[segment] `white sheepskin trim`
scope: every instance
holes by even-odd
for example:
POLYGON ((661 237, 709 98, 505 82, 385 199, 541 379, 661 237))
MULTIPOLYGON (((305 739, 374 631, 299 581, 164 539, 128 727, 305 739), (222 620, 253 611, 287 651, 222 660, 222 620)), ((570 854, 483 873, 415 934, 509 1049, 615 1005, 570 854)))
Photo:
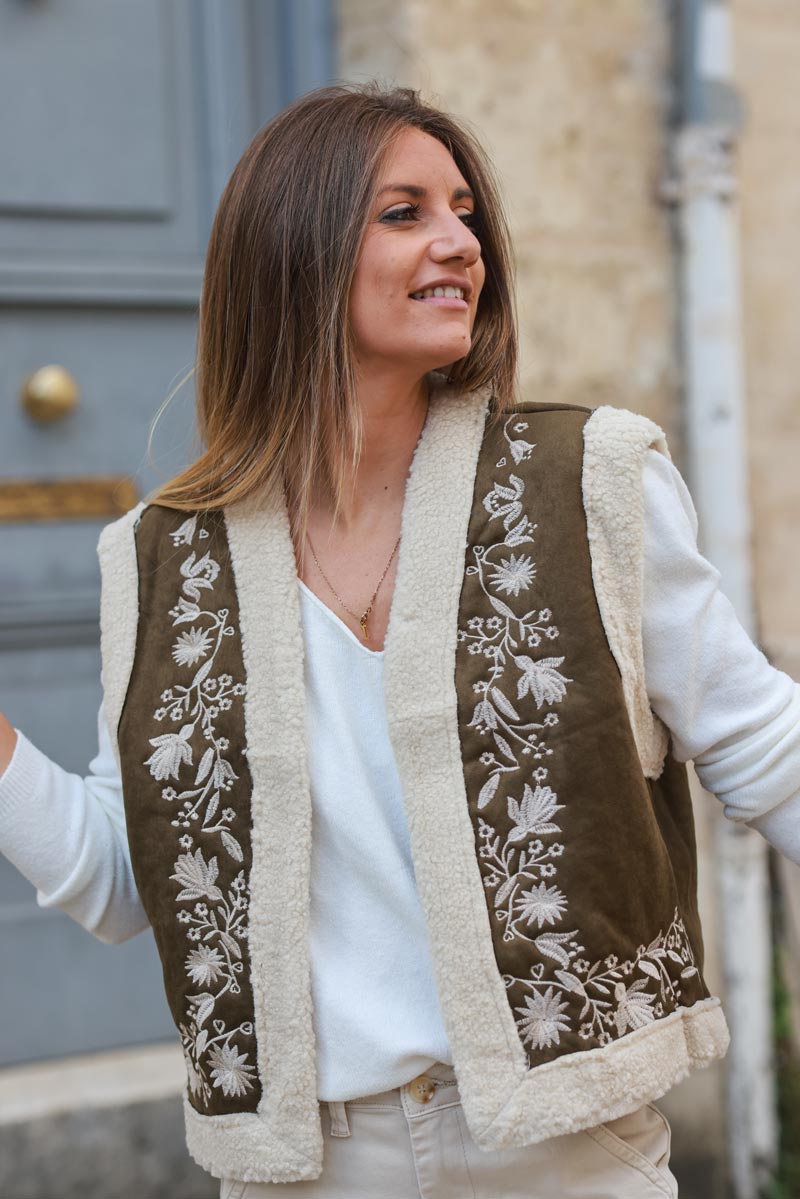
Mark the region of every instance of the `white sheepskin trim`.
POLYGON ((128 687, 136 649, 138 622, 138 571, 135 541, 135 525, 147 504, 140 502, 126 514, 103 528, 97 546, 101 577, 100 621, 101 671, 105 711, 112 747, 119 768, 120 764, 117 731, 128 687))
POLYGON ((212 1116, 201 1115, 191 1104, 184 1087, 183 1103, 187 1148, 190 1155, 199 1166, 216 1178, 234 1178, 248 1182, 293 1182, 314 1180, 321 1174, 322 1164, 321 1148, 318 1159, 309 1159, 297 1144, 297 1137, 288 1145, 275 1135, 273 1118, 267 1113, 261 1114, 247 1113, 212 1116))
POLYGON ((669 741, 669 731, 651 709, 646 689, 642 636, 643 586, 643 521, 642 469, 644 452, 651 446, 670 457, 663 430, 651 420, 629 410, 606 405, 595 409, 584 425, 584 454, 582 484, 594 588, 609 646, 620 671, 626 704, 644 776, 657 779, 662 772, 669 741))
POLYGON ((525 1074, 527 1063, 493 951, 491 929, 468 808, 458 727, 455 664, 458 612, 477 463, 485 426, 488 393, 461 393, 442 386, 432 393, 426 424, 414 456, 406 486, 397 575, 385 644, 384 683, 388 728, 402 785, 419 895, 425 916, 440 1000, 464 1108, 472 1128, 483 1128, 496 1116, 525 1074))
POLYGON ((563 1056, 528 1073, 488 1128, 470 1122, 470 1113, 464 1104, 464 1114, 476 1144, 486 1151, 537 1144, 551 1137, 582 1130, 616 1118, 660 1097, 692 1071, 726 1055, 731 1036, 719 999, 713 997, 677 1011, 605 1046, 563 1056))
POLYGON ((252 868, 250 878, 249 936, 258 1069, 263 1091, 255 1116, 203 1117, 191 1122, 198 1161, 214 1175, 226 1173, 252 1181, 313 1179, 322 1172, 323 1136, 318 1102, 309 955, 311 836, 312 809, 306 745, 305 718, 304 647, 296 566, 286 505, 282 498, 268 502, 258 497, 227 508, 226 524, 239 605, 241 638, 247 688, 244 705, 247 758, 252 777, 252 868))

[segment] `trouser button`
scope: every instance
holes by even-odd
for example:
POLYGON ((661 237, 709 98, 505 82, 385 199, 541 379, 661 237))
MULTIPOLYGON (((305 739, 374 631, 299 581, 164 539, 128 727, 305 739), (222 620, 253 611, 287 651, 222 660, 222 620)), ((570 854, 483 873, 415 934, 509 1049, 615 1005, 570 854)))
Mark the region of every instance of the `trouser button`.
POLYGON ((410 1095, 418 1102, 422 1104, 429 1102, 435 1093, 435 1082, 431 1077, 425 1074, 421 1074, 407 1084, 407 1088, 410 1095))

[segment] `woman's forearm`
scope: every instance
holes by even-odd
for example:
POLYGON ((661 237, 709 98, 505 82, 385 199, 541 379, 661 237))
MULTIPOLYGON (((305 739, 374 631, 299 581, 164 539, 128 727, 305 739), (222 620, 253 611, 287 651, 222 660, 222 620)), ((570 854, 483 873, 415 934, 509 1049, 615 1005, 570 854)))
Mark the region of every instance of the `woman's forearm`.
POLYGON ((102 708, 98 714, 99 748, 86 777, 62 769, 20 733, 9 753, 10 764, 0 775, 0 851, 36 888, 39 907, 59 908, 100 939, 108 943, 122 942, 147 927, 148 920, 138 895, 128 848, 121 783, 102 708))

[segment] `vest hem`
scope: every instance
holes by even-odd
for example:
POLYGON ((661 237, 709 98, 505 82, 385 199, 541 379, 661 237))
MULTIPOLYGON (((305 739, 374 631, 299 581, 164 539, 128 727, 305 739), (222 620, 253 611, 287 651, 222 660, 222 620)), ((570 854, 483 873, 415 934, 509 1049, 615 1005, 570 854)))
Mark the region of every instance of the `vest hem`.
POLYGON ((309 1181, 320 1178, 323 1164, 323 1141, 321 1121, 318 1115, 315 1143, 308 1148, 290 1144, 276 1135, 267 1115, 254 1112, 212 1116, 203 1115, 193 1108, 184 1090, 183 1101, 187 1150, 194 1161, 204 1170, 216 1178, 232 1177, 242 1181, 259 1183, 309 1181))
MULTIPOLYGON (((481 1129, 469 1128, 477 1147, 490 1150, 533 1145, 555 1136, 580 1131, 634 1111, 644 1103, 655 1101, 690 1073, 726 1055, 731 1036, 719 998, 713 996, 675 1012, 604 1047, 566 1055, 529 1071, 492 1121, 481 1129)), ((464 1104, 464 1114, 469 1126, 470 1114, 464 1104)))

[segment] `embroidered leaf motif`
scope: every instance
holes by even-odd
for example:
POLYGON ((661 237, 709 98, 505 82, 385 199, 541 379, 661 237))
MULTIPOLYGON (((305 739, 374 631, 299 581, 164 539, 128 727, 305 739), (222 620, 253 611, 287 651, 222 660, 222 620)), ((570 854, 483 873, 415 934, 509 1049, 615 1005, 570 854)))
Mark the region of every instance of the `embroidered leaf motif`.
POLYGON ((510 893, 516 884, 517 880, 514 875, 506 880, 498 890, 495 897, 495 906, 498 907, 503 904, 510 893))
POLYGON ((549 933, 536 937, 535 946, 539 952, 558 961, 564 967, 569 966, 569 955, 563 947, 563 943, 569 940, 577 934, 573 933, 549 933))
POLYGON ((202 665, 193 678, 191 686, 197 688, 210 673, 213 665, 213 658, 210 659, 202 665))
POLYGON ((205 752, 199 766, 195 781, 196 785, 202 783, 207 776, 214 760, 215 752, 213 747, 209 747, 205 752))
POLYGON ((566 989, 582 996, 585 995, 584 987, 581 981, 575 975, 563 970, 555 970, 555 977, 564 985, 566 989))
POLYGON ((480 791, 477 803, 478 810, 484 808, 492 799, 497 789, 499 782, 499 773, 491 776, 483 786, 480 791))
POLYGON ((491 688, 492 697, 496 706, 505 716, 514 721, 520 722, 521 718, 514 707, 499 688, 495 686, 491 688))
POLYGON ((489 601, 493 608, 502 615, 513 619, 513 614, 505 603, 493 596, 488 596, 489 601))
POLYGON ((505 756, 511 761, 516 761, 516 758, 508 742, 496 732, 494 734, 494 739, 498 747, 505 756))
POLYGON ((478 586, 490 615, 470 615, 456 636, 485 666, 473 686, 478 698, 468 728, 490 739, 502 758, 489 748, 479 756, 487 774, 478 792, 477 811, 488 809, 500 794, 501 779, 509 785, 502 793, 510 826, 501 833, 481 815, 477 817, 480 862, 484 885, 505 942, 527 942, 542 960, 531 963, 527 978, 503 973, 504 986, 527 992, 524 1006, 514 1008, 522 1041, 538 1049, 559 1043, 559 1032, 570 1030, 590 1044, 602 1045, 673 1010, 681 1000, 681 980, 698 975, 688 935, 676 907, 671 924, 625 961, 611 955, 591 961, 585 958, 579 930, 557 932, 569 916, 569 896, 555 884, 558 860, 568 847, 552 838, 563 833, 555 815, 564 808, 550 784, 543 760, 555 752, 548 744, 549 730, 559 725, 558 706, 563 703, 573 680, 562 670, 566 657, 542 654, 544 643, 560 636, 548 607, 516 612, 511 605, 534 586, 543 593, 547 585, 530 553, 509 552, 524 543, 532 544, 537 526, 528 507, 525 480, 513 473, 513 466, 532 457, 536 445, 508 432, 525 433, 529 424, 511 413, 502 430, 509 451, 494 463, 503 476, 495 479, 482 502, 490 522, 500 519, 505 534, 493 543, 472 545, 465 569, 471 587, 478 586), (638 971, 644 976, 628 985, 625 980, 638 971), (491 591, 503 592, 507 603, 491 591))
POLYGON ((219 931, 219 941, 223 944, 230 954, 237 958, 241 958, 241 948, 236 940, 223 930, 219 931))
POLYGON ((505 539, 506 546, 516 546, 528 542, 533 542, 534 538, 527 532, 529 525, 527 517, 523 517, 508 533, 505 539))
POLYGON ((240 845, 236 838, 226 830, 222 829, 220 833, 222 842, 230 855, 237 861, 241 862, 243 859, 243 853, 240 845))
POLYGON ((194 550, 190 555, 181 565, 181 573, 185 579, 183 590, 188 596, 198 602, 201 597, 201 590, 211 588, 219 573, 219 565, 210 556, 209 551, 196 562, 194 550))
POLYGON ((173 616, 173 625, 196 621, 200 614, 200 609, 198 605, 187 600, 183 597, 179 597, 176 606, 170 611, 169 615, 173 616))
MULTIPOLYGON (((245 860, 242 845, 233 832, 238 816, 235 805, 219 810, 221 796, 234 788, 238 777, 225 753, 229 744, 216 725, 217 717, 245 694, 245 683, 219 671, 218 654, 223 638, 236 634, 227 609, 218 607, 211 598, 221 567, 208 550, 199 558, 192 548, 180 565, 180 594, 168 614, 174 626, 191 625, 173 643, 172 656, 178 669, 199 666, 188 685, 177 683, 163 692, 154 720, 175 722, 180 727, 150 739, 153 751, 145 764, 156 781, 180 780, 179 785, 162 789, 162 798, 172 805, 176 843, 184 852, 177 855, 171 879, 179 884, 177 921, 184 926, 191 948, 184 965, 189 978, 206 989, 196 995, 186 995, 187 1017, 179 1026, 189 1091, 195 1103, 208 1106, 217 1087, 226 1095, 243 1095, 252 1088, 256 1068, 247 1061, 254 1047, 247 1051, 233 1038, 255 1039, 252 1020, 229 1027, 224 1018, 213 1018, 213 1034, 207 1026, 219 999, 225 994, 238 995, 242 989, 242 942, 246 940, 247 880, 241 868, 229 886, 221 886, 217 856, 207 857, 194 839, 217 835, 228 858, 239 864, 245 860), (184 776, 193 768, 194 751, 200 760, 192 779, 184 776), (209 606, 200 607, 205 596, 209 606)), ((195 538, 208 539, 208 530, 197 527, 198 516, 187 517, 171 535, 174 546, 190 546, 195 538)))
POLYGON ((195 1014, 195 1018, 198 1028, 202 1026, 214 1010, 215 1002, 215 998, 213 994, 205 993, 200 995, 187 997, 197 1004, 197 1009, 195 1014))

